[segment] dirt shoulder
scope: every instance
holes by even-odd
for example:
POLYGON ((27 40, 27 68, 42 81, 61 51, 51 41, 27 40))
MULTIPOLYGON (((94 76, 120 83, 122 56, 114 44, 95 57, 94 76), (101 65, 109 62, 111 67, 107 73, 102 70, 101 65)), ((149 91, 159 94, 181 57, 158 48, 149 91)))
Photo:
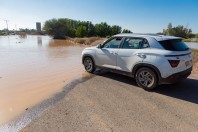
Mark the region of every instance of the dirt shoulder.
POLYGON ((198 76, 198 50, 192 50, 193 60, 193 69, 192 73, 195 74, 197 74, 198 76))
POLYGON ((91 79, 78 85, 71 91, 68 94, 64 99, 46 111, 38 118, 32 121, 27 127, 22 130, 23 132, 36 131, 34 132, 47 131, 80 131, 93 132, 102 131, 102 132, 139 131, 198 131, 198 116, 197 112, 198 106, 198 97, 197 99, 198 91, 197 87, 198 85, 198 80, 194 79, 188 79, 176 85, 168 85, 162 86, 153 92, 147 92, 140 88, 136 87, 135 82, 131 78, 111 73, 106 73, 99 76, 95 76, 91 79))
POLYGON ((198 77, 198 62, 193 65, 193 69, 192 73, 195 74, 197 74, 198 77))
POLYGON ((91 46, 95 46, 102 43, 106 40, 107 40, 107 38, 93 37, 90 37, 86 38, 68 38, 65 40, 75 44, 78 44, 91 46))

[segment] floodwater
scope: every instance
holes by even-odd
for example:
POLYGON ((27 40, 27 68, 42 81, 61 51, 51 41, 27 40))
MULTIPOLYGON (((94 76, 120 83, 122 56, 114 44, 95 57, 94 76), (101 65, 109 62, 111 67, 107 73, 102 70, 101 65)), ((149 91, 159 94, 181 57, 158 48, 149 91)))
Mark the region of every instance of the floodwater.
POLYGON ((186 42, 186 43, 188 46, 189 47, 193 49, 198 49, 198 43, 192 42, 186 42))
POLYGON ((76 78, 82 78, 89 75, 85 73, 83 67, 81 63, 81 52, 85 47, 69 43, 64 40, 52 40, 50 37, 46 36, 0 36, 0 124, 3 124, 7 122, 22 113, 28 108, 48 98, 57 92, 61 91, 63 87, 69 82, 76 78))

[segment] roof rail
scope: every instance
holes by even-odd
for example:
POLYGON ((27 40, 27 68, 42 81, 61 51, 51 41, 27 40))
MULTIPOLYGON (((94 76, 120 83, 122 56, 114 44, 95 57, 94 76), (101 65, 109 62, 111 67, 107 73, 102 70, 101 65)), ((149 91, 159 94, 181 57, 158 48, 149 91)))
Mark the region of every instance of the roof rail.
MULTIPOLYGON (((151 33, 120 33, 122 34, 126 34, 139 35, 144 35, 157 36, 164 36, 162 35, 151 33)), ((119 34, 118 33, 118 35, 119 35, 119 34)))
POLYGON ((136 34, 139 35, 149 35, 156 36, 160 36, 158 34, 150 33, 134 33, 136 36, 136 34))

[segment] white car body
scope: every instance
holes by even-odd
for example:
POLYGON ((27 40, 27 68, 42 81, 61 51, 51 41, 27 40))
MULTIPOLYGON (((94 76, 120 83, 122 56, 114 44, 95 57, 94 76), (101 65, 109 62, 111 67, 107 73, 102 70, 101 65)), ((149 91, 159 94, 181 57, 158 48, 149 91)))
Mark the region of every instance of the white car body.
POLYGON ((190 73, 192 69, 192 56, 190 48, 183 51, 174 51, 165 49, 160 42, 169 42, 175 41, 179 43, 183 46, 183 42, 180 42, 181 38, 177 37, 169 36, 154 35, 144 34, 119 34, 114 36, 102 44, 95 47, 85 48, 82 53, 82 61, 86 57, 90 56, 94 63, 94 66, 97 67, 108 69, 111 71, 116 71, 122 74, 128 75, 135 78, 136 70, 142 67, 147 67, 153 70, 157 74, 158 80, 158 84, 167 83, 172 83, 187 77, 190 73), (139 41, 142 40, 139 46, 147 46, 147 42, 149 47, 141 48, 134 48, 136 49, 128 48, 124 48, 125 41, 130 47, 133 43, 139 45, 135 43, 139 41), (111 41, 115 42, 120 41, 120 47, 112 48, 110 47, 105 47, 105 43, 108 46, 108 42, 112 43, 111 41), (173 67, 171 66, 169 61, 172 61, 173 65, 179 61, 178 65, 173 67))

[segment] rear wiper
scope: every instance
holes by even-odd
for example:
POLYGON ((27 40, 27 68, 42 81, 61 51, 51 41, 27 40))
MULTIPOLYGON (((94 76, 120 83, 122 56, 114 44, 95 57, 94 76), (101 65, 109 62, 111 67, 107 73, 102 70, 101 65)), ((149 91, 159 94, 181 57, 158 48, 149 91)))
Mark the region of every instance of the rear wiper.
POLYGON ((185 50, 189 50, 189 48, 185 48, 185 50))

